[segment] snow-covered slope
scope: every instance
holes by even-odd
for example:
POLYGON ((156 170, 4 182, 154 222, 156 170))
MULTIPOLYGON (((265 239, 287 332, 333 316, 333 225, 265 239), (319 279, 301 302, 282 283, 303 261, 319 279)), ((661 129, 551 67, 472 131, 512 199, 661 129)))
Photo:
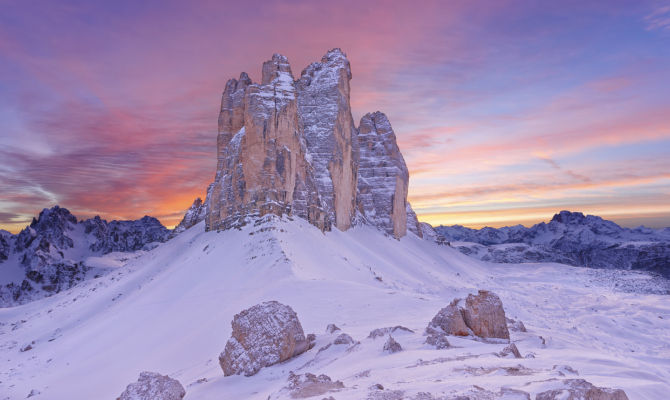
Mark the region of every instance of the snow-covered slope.
POLYGON ((270 399, 291 398, 287 389, 289 372, 325 374, 344 383, 344 389, 314 398, 364 399, 379 393, 393 398, 413 398, 419 391, 439 396, 476 390, 473 384, 497 394, 502 387, 521 389, 532 394, 556 384, 556 379, 579 377, 598 385, 623 388, 631 399, 661 399, 670 391, 670 304, 667 296, 619 292, 616 284, 644 285, 650 282, 644 273, 574 268, 556 264, 516 265, 487 264, 410 234, 398 241, 364 225, 345 232, 334 230, 325 234, 301 219, 278 221, 275 217, 240 229, 205 233, 203 222, 108 274, 48 298, 13 308, 0 309, 0 399, 23 399, 33 390, 37 399, 114 399, 145 369, 177 378, 186 388, 186 399, 270 399), (266 300, 277 300, 295 309, 306 333, 316 333, 317 346, 292 360, 262 369, 255 377, 224 376, 216 360, 231 334, 230 323, 235 313, 266 300), (422 332, 432 317, 452 300, 479 289, 491 289, 501 297, 508 317, 522 320, 528 332, 512 331, 512 339, 526 359, 501 358, 496 355, 505 345, 450 337, 453 348, 438 350, 425 344, 422 332), (391 355, 382 350, 386 338, 367 338, 371 329, 402 325, 416 332, 393 334, 404 350, 391 355), (361 343, 351 346, 333 346, 318 352, 335 338, 324 330, 332 322, 361 343), (385 390, 370 389, 374 384, 382 384, 385 390))
POLYGON ((527 262, 558 262, 572 265, 599 268, 611 268, 653 271, 670 277, 670 229, 651 229, 642 226, 634 229, 621 227, 613 222, 591 215, 586 216, 578 212, 561 211, 553 217, 549 223, 541 223, 528 228, 520 225, 496 229, 487 227, 477 230, 457 225, 453 226, 438 226, 435 230, 465 254, 471 255, 482 260, 502 263, 527 262))

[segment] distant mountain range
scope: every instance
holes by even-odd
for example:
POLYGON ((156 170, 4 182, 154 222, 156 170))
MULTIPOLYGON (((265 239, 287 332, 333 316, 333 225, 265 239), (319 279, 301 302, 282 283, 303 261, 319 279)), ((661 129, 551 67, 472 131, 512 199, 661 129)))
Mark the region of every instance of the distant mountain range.
POLYGON ((638 270, 653 271, 670 277, 670 228, 653 229, 642 226, 633 229, 621 227, 615 223, 593 215, 585 215, 580 212, 561 211, 553 217, 549 223, 542 222, 531 227, 525 227, 521 225, 499 228, 486 227, 478 230, 457 225, 449 226, 439 226, 434 229, 461 252, 485 261, 500 263, 553 262, 596 268, 638 270))
POLYGON ((21 303, 49 295, 70 288, 81 281, 102 273, 105 268, 90 262, 89 258, 113 252, 131 252, 148 248, 153 242, 165 242, 171 232, 155 218, 146 216, 138 220, 108 222, 98 216, 90 219, 80 221, 65 208, 55 206, 49 209, 42 210, 37 218, 33 218, 32 223, 16 235, 0 229, 0 306, 21 303))

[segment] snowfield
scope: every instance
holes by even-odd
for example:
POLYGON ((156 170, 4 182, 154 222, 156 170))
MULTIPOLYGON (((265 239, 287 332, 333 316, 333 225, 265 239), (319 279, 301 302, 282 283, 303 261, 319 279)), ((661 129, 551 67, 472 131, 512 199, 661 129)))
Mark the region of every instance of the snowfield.
POLYGON ((179 380, 186 389, 186 399, 292 399, 287 380, 290 372, 324 374, 343 383, 344 387, 313 398, 363 399, 383 393, 390 399, 402 390, 408 399, 424 391, 436 397, 485 389, 497 393, 503 388, 519 389, 534 394, 557 386, 557 379, 582 378, 598 386, 624 389, 630 399, 666 399, 670 390, 670 303, 668 295, 642 294, 629 288, 646 288, 657 284, 644 273, 575 268, 559 264, 490 264, 471 258, 448 246, 440 246, 410 234, 397 241, 368 226, 323 233, 305 221, 268 218, 261 223, 250 224, 241 229, 206 233, 202 222, 153 250, 122 258, 117 253, 95 259, 97 265, 112 269, 108 274, 48 298, 12 308, 0 308, 0 399, 25 399, 32 391, 34 399, 115 399, 143 371, 158 372, 179 380), (217 360, 231 333, 231 320, 237 312, 267 300, 276 300, 295 309, 306 333, 316 333, 316 347, 286 362, 262 369, 257 375, 224 377, 217 360), (450 336, 451 349, 438 350, 424 343, 423 331, 433 316, 453 299, 475 292, 485 288, 499 294, 508 317, 522 321, 528 332, 511 331, 511 337, 524 358, 504 358, 497 355, 506 345, 450 336), (392 354, 382 351, 387 337, 367 338, 372 329, 401 325, 415 331, 392 334, 404 351, 392 354), (358 344, 327 346, 341 332, 351 335, 358 344), (326 333, 326 325, 334 323, 343 331, 326 333), (379 383, 385 390, 370 388, 379 383))

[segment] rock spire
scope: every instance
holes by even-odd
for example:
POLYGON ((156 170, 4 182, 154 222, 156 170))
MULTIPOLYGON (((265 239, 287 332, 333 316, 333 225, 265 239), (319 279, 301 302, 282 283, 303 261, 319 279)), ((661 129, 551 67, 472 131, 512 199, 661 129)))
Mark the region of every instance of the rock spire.
POLYGON ((381 112, 366 114, 357 129, 351 115, 349 82, 352 77, 350 63, 341 49, 332 49, 320 61, 310 64, 295 80, 287 57, 276 53, 262 65, 262 83, 253 83, 246 73, 228 81, 223 92, 219 116, 217 144, 217 168, 214 181, 209 187, 203 208, 207 230, 216 230, 240 227, 251 219, 268 214, 289 215, 303 218, 323 230, 348 229, 356 222, 366 222, 397 238, 404 236, 408 229, 420 235, 415 215, 406 201, 409 175, 388 118, 381 112))

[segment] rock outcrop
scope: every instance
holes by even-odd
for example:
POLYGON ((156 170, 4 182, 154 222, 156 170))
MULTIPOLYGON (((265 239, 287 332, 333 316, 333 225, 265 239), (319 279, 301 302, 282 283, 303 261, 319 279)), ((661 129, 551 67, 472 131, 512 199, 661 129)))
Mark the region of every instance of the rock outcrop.
POLYGON ((398 238, 406 234, 408 223, 408 208, 407 197, 409 174, 404 160, 397 145, 395 134, 386 115, 380 112, 375 112, 361 117, 358 133, 358 139, 360 151, 358 190, 357 199, 359 210, 371 224, 398 238))
POLYGON ((506 357, 522 358, 522 357, 517 347, 514 343, 510 343, 509 345, 504 348, 501 352, 497 353, 499 357, 505 358, 506 357))
POLYGON ((183 218, 180 222, 174 229, 171 234, 172 237, 182 232, 199 223, 205 219, 206 213, 206 208, 203 202, 199 196, 193 203, 186 212, 183 218))
POLYGON ((167 376, 152 372, 141 372, 137 382, 129 384, 126 389, 116 400, 181 400, 186 394, 185 390, 180 382, 167 376))
POLYGON ((373 339, 377 339, 375 338, 381 337, 392 334, 392 333, 396 334, 409 333, 415 333, 412 330, 403 326, 397 325, 398 326, 390 327, 378 328, 373 330, 369 333, 368 338, 373 339))
POLYGON ((340 381, 333 381, 329 376, 322 374, 318 376, 311 373, 297 374, 290 372, 288 379, 288 385, 286 388, 289 393, 291 398, 308 398, 325 394, 332 391, 336 391, 344 388, 344 384, 340 381))
POLYGON ((426 333, 429 338, 429 343, 433 341, 432 337, 443 335, 460 336, 468 336, 473 334, 469 327, 466 324, 462 315, 462 309, 457 306, 458 300, 440 310, 433 318, 426 329, 426 333))
POLYGON ((623 390, 598 387, 582 379, 567 379, 562 381, 562 388, 541 392, 536 395, 536 400, 628 400, 627 396, 623 390))
POLYGON ((313 339, 305 336, 304 332, 295 312, 290 307, 275 301, 269 301, 251 307, 234 316, 232 323, 232 334, 219 358, 219 362, 225 376, 240 374, 251 376, 255 374, 262 368, 287 360, 304 352, 314 346, 313 339))
POLYGON ((501 300, 495 293, 480 289, 477 295, 470 294, 465 300, 455 299, 449 305, 438 312, 428 325, 425 331, 427 337, 426 342, 439 348, 449 348, 449 343, 446 336, 476 336, 482 338, 510 339, 505 314, 501 300))
POLYGON ((473 332, 477 336, 484 338, 495 338, 508 339, 510 338, 503 306, 502 302, 498 296, 492 292, 484 290, 479 290, 477 295, 469 294, 465 301, 465 306, 463 310, 463 318, 466 324, 473 332))
MULTIPOLYGON (((423 233, 422 223, 419 222, 416 214, 412 208, 409 202, 407 202, 406 205, 407 223, 406 221, 407 230, 422 238, 424 237, 424 231, 423 233)), ((434 234, 438 237, 437 233, 434 234)), ((429 224, 423 223, 427 225, 429 224)))
POLYGON ((389 334, 388 338, 383 347, 383 351, 389 353, 394 353, 399 352, 403 350, 401 345, 390 335, 389 334))
POLYGON ((341 230, 347 230, 351 225, 355 214, 358 154, 357 137, 350 106, 350 89, 349 82, 352 77, 350 64, 344 53, 339 49, 334 49, 327 52, 320 61, 311 64, 303 70, 297 84, 299 113, 311 164, 313 168, 322 207, 325 213, 326 225, 332 225, 341 230))
POLYGON ((252 219, 268 214, 297 216, 324 230, 335 228, 346 230, 359 221, 364 221, 398 238, 404 236, 408 228, 421 237, 421 230, 415 215, 407 202, 408 172, 387 117, 379 112, 363 116, 359 130, 355 127, 351 113, 349 81, 352 77, 349 61, 340 49, 332 49, 318 62, 313 63, 303 70, 299 79, 295 80, 286 57, 276 54, 263 65, 261 83, 253 83, 246 73, 228 81, 222 97, 217 142, 217 169, 214 181, 208 188, 204 209, 207 231, 241 227, 252 219))

